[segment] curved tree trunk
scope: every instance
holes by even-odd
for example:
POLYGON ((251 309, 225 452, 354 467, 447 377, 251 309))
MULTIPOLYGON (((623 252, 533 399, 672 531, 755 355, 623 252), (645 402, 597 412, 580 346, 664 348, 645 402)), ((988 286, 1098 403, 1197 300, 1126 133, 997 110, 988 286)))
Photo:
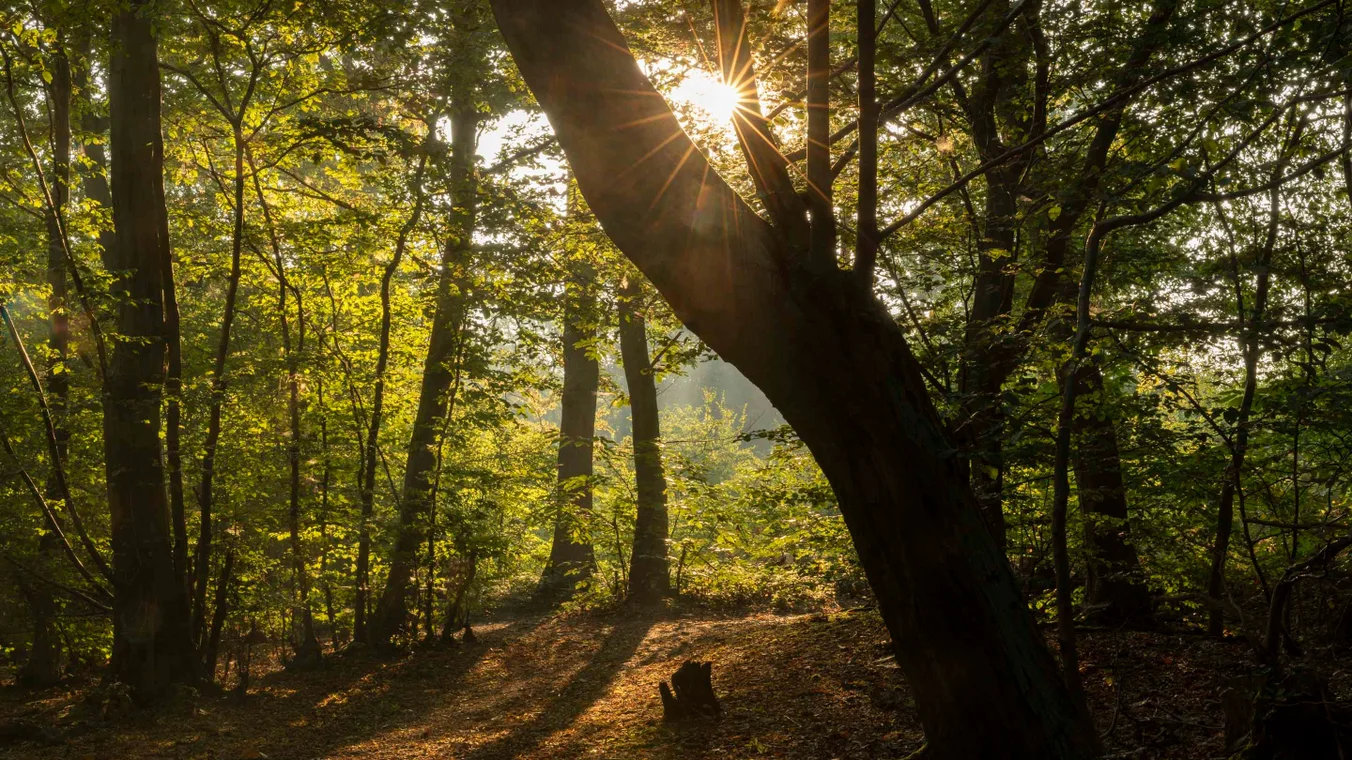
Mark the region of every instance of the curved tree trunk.
POLYGON ((112 353, 106 386, 104 431, 115 579, 114 630, 111 670, 114 677, 132 686, 141 701, 160 698, 170 684, 196 681, 198 668, 189 633, 189 606, 183 577, 175 572, 161 440, 160 410, 165 372, 167 330, 165 264, 170 258, 163 190, 163 148, 160 127, 160 80, 152 19, 140 2, 114 18, 109 83, 111 116, 112 208, 117 234, 111 257, 114 270, 126 273, 117 285, 130 296, 118 306, 117 324, 120 337, 112 353))
POLYGON ((619 329, 621 353, 630 403, 637 499, 628 593, 631 599, 641 602, 651 602, 670 593, 667 547, 668 516, 666 502, 666 484, 661 453, 659 412, 655 379, 647 342, 646 325, 642 312, 643 289, 638 278, 630 277, 621 288, 619 307, 619 329))
POLYGON ((831 483, 894 642, 895 655, 913 689, 932 758, 1088 758, 1097 755, 1097 735, 1075 708, 1001 552, 983 522, 903 335, 884 308, 839 271, 824 271, 792 254, 781 238, 712 171, 640 70, 600 0, 494 0, 496 16, 523 76, 551 120, 587 201, 619 248, 649 277, 686 325, 763 390, 808 445, 831 483))

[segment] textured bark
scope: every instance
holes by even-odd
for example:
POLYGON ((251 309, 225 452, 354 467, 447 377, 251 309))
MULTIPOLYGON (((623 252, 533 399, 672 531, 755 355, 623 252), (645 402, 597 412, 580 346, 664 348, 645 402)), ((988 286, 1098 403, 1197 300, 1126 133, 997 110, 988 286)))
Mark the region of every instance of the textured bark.
POLYGON ((630 403, 636 484, 636 509, 628 592, 631 599, 641 602, 654 601, 670 593, 669 566, 667 551, 668 517, 666 499, 666 484, 663 466, 657 389, 648 347, 646 324, 642 311, 643 289, 639 280, 631 276, 621 289, 619 305, 619 328, 621 355, 630 403))
POLYGON ((163 147, 160 129, 160 83, 152 15, 143 3, 135 3, 114 18, 108 93, 111 111, 112 207, 117 234, 111 257, 114 270, 124 272, 117 287, 130 296, 118 306, 117 321, 120 338, 112 353, 106 386, 104 431, 115 579, 114 630, 111 675, 133 687, 139 700, 150 701, 161 697, 170 684, 196 681, 198 668, 189 633, 189 608, 183 576, 175 573, 160 433, 160 411, 166 363, 165 266, 170 254, 163 191, 163 147))
POLYGON ((579 583, 589 577, 594 568, 594 553, 589 534, 589 523, 593 502, 593 453, 599 372, 599 365, 595 357, 589 355, 590 341, 595 337, 594 316, 594 272, 586 265, 575 265, 565 302, 562 328, 564 380, 561 398, 560 437, 558 451, 558 484, 555 524, 551 553, 542 578, 540 593, 547 597, 557 598, 569 596, 579 583))
POLYGON ((478 184, 474 164, 478 120, 473 83, 466 81, 466 72, 459 74, 453 97, 451 175, 453 198, 453 238, 445 248, 438 285, 436 306, 421 382, 419 401, 407 452, 398 531, 385 586, 370 624, 370 642, 383 647, 404 624, 408 615, 407 599, 426 525, 433 510, 434 484, 441 438, 452 397, 452 384, 459 370, 456 366, 466 307, 467 269, 470 265, 476 221, 478 184))
POLYGON ((822 272, 789 256, 779 237, 712 171, 640 70, 600 0, 494 0, 496 16, 522 75, 549 117, 592 210, 620 249, 645 273, 688 327, 762 389, 805 441, 830 481, 894 642, 895 654, 913 690, 932 758, 1090 758, 1097 754, 1097 735, 1075 710, 1004 558, 983 524, 904 337, 885 309, 839 271, 822 272))
POLYGON ((1141 629, 1154 627, 1151 598, 1135 547, 1130 538, 1128 507, 1114 424, 1100 412, 1093 400, 1103 389, 1103 380, 1099 366, 1091 360, 1080 368, 1076 376, 1080 409, 1074 421, 1074 432, 1078 440, 1073 459, 1078 499, 1085 518, 1085 543, 1087 555, 1087 575, 1085 601, 1087 618, 1106 625, 1141 629))

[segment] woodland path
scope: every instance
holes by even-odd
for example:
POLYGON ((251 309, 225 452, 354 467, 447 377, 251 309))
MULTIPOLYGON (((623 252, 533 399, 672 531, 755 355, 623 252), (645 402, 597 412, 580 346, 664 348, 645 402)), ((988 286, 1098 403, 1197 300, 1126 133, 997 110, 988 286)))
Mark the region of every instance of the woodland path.
MULTIPOLYGON (((97 724, 52 746, 25 744, 0 748, 0 758, 99 760, 136 757, 230 760, 340 758, 451 758, 457 760, 496 760, 510 758, 841 758, 902 758, 921 745, 920 724, 901 675, 888 654, 886 633, 875 612, 861 611, 830 615, 722 617, 710 614, 523 616, 476 625, 477 643, 449 650, 420 650, 397 660, 335 656, 322 671, 296 674, 277 671, 257 678, 246 703, 208 697, 187 708, 97 724), (688 657, 714 661, 714 686, 726 707, 718 721, 671 727, 663 725, 655 686, 688 657)), ((1101 728, 1112 727, 1109 750, 1139 758, 1203 758, 1220 756, 1219 689, 1226 674, 1244 672, 1243 648, 1190 636, 1092 631, 1085 636, 1084 670, 1101 728)), ((0 693, 4 716, 31 715, 53 720, 77 701, 79 694, 58 689, 37 700, 10 687, 0 693)))

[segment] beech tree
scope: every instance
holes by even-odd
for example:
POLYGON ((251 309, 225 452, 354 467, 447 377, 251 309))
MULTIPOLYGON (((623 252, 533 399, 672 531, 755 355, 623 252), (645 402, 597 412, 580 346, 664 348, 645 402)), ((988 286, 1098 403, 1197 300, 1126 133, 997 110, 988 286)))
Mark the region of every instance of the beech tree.
POLYGON ((111 260, 115 270, 125 272, 120 284, 128 296, 118 307, 116 336, 108 367, 103 423, 112 532, 114 588, 112 671, 118 679, 132 686, 141 699, 157 699, 171 683, 195 683, 199 671, 190 635, 189 604, 181 566, 176 569, 161 438, 161 405, 172 331, 166 312, 174 283, 163 182, 163 149, 160 118, 160 78, 157 41, 146 3, 134 3, 113 18, 109 82, 112 211, 116 234, 111 260))
MULTIPOLYGON (((572 0, 562 3, 498 0, 492 5, 517 65, 551 120, 585 198, 613 241, 655 285, 687 326, 763 390, 807 444, 831 482, 894 641, 897 657, 914 689, 934 757, 1092 757, 1098 742, 1092 726, 1061 685, 1054 663, 1021 599, 1008 565, 983 523, 904 336, 871 292, 836 267, 831 235, 814 234, 811 244, 763 221, 709 166, 636 62, 600 0, 572 0)), ((820 202, 812 222, 818 230, 827 223, 820 202)))

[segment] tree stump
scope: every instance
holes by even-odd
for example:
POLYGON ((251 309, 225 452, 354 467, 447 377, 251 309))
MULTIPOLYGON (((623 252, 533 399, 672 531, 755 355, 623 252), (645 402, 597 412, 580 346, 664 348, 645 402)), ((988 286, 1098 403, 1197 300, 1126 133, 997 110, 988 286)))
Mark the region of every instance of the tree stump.
POLYGON ((721 714, 721 707, 713 691, 711 683, 711 663, 690 660, 684 663, 673 675, 670 680, 670 688, 666 682, 660 682, 659 690, 664 710, 664 720, 670 721, 693 717, 715 717, 721 714))

